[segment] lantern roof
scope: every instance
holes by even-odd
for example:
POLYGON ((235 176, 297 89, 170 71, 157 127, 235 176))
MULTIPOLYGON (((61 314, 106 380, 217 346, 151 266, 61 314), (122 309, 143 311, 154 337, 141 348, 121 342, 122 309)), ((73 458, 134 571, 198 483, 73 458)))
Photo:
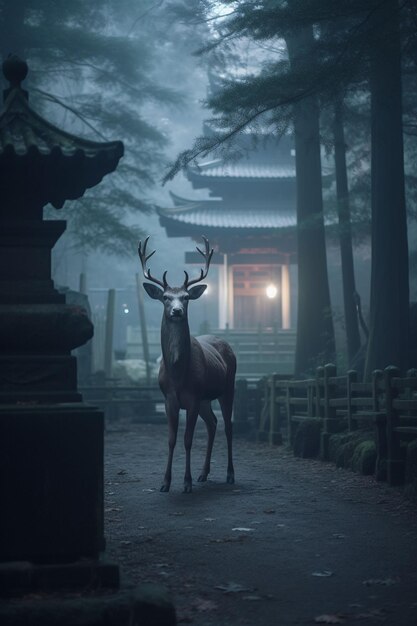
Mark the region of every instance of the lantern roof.
POLYGON ((28 71, 27 63, 15 56, 10 56, 3 64, 3 72, 10 85, 4 92, 4 103, 0 115, 0 189, 7 204, 8 197, 19 194, 19 186, 25 186, 27 199, 32 203, 43 206, 49 202, 57 209, 61 208, 67 199, 75 199, 81 197, 87 189, 96 186, 105 175, 115 170, 124 151, 122 141, 98 142, 85 139, 69 133, 57 127, 42 117, 29 106, 28 93, 20 86, 28 71))

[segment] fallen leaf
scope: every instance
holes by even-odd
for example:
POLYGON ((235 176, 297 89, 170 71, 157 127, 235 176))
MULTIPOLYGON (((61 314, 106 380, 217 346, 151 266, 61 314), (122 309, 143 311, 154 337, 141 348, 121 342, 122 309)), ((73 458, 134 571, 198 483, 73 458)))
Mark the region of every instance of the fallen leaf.
POLYGON ((119 471, 116 473, 119 475, 124 475, 128 473, 127 470, 123 469, 119 471))
POLYGON ((149 493, 156 491, 155 490, 157 489, 153 488, 146 488, 141 490, 144 492, 149 493))
POLYGON ((400 580, 397 576, 396 578, 376 579, 369 579, 362 582, 366 586, 380 585, 383 586, 390 586, 396 584, 400 582, 400 580))
POLYGON ((212 522, 212 521, 216 521, 216 518, 212 518, 208 517, 209 518, 204 518, 203 521, 212 522))
POLYGON ((222 590, 224 594, 231 593, 250 592, 254 591, 254 589, 248 588, 234 582, 229 582, 224 585, 220 585, 213 587, 216 589, 222 590))
POLYGON ((324 570, 322 571, 317 571, 312 573, 312 576, 319 577, 329 577, 333 575, 333 572, 329 570, 324 570))
POLYGON ((178 511, 176 512, 172 512, 168 514, 171 516, 184 516, 184 512, 178 511))
POLYGON ((120 507, 109 507, 104 509, 104 512, 118 512, 122 511, 122 508, 120 507))
POLYGON ((266 514, 275 514, 276 512, 276 510, 274 509, 265 509, 263 512, 266 514))
POLYGON ((324 614, 314 618, 315 623, 332 624, 338 624, 343 623, 345 622, 345 618, 343 615, 339 614, 324 614))
POLYGON ((252 532, 255 530, 252 528, 240 527, 239 527, 232 528, 232 531, 245 532, 252 532))
POLYGON ((120 540, 120 545, 126 546, 128 545, 132 545, 132 542, 131 541, 123 540, 121 542, 120 540))

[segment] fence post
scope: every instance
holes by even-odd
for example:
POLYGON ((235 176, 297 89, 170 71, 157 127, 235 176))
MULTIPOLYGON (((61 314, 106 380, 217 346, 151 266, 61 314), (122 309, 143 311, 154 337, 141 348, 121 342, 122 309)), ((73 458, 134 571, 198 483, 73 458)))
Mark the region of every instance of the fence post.
POLYGON ((316 370, 316 380, 315 403, 315 407, 316 417, 320 418, 324 417, 322 402, 323 391, 324 379, 324 366, 319 366, 316 370))
POLYGON ((108 291, 107 306, 105 336, 104 365, 105 377, 110 378, 112 374, 113 348, 113 332, 114 326, 115 304, 116 293, 115 289, 111 289, 108 291))
POLYGON ((288 443, 289 447, 293 447, 295 431, 293 422, 292 418, 295 410, 294 406, 291 401, 293 394, 293 389, 287 385, 286 390, 286 404, 287 430, 288 443))
POLYGON ((338 422, 336 419, 336 409, 330 406, 330 401, 332 393, 332 386, 329 379, 335 376, 337 372, 335 364, 326 364, 324 367, 324 411, 323 426, 321 434, 320 453, 321 459, 326 461, 329 460, 329 442, 331 434, 332 434, 338 431, 338 422))
POLYGON ((278 375, 274 373, 271 377, 270 411, 270 419, 269 442, 270 445, 282 445, 282 435, 280 431, 280 408, 277 402, 276 386, 276 382, 278 379, 278 375))
POLYGON ((347 373, 347 408, 348 428, 349 432, 357 429, 357 423, 353 421, 352 413, 357 409, 353 409, 352 404, 352 384, 357 382, 357 372, 354 370, 349 370, 347 373))
POLYGON ((382 412, 380 406, 380 395, 381 385, 383 378, 383 370, 374 370, 372 373, 372 384, 373 412, 375 413, 376 441, 377 456, 375 470, 375 477, 377 481, 383 481, 387 480, 387 458, 388 454, 387 441, 387 419, 386 412, 382 412))
POLYGON ((86 275, 83 271, 79 276, 79 292, 83 294, 87 294, 87 284, 86 275))
POLYGON ((234 407, 233 412, 233 432, 239 434, 248 431, 248 384, 246 379, 237 379, 235 385, 234 407))
POLYGON ((393 405, 395 399, 398 395, 398 390, 392 386, 392 379, 399 376, 399 369, 393 366, 388 366, 384 371, 385 392, 387 424, 387 447, 388 451, 387 470, 388 483, 393 486, 402 484, 404 475, 404 461, 401 457, 400 442, 399 437, 395 430, 397 420, 396 417, 396 412, 393 405))

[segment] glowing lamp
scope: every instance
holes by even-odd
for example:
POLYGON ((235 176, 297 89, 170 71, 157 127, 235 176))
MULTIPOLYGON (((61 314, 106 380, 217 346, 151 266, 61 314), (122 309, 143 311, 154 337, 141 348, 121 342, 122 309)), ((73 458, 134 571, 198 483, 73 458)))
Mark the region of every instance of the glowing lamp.
POLYGON ((276 298, 278 290, 276 286, 273 284, 269 284, 266 288, 266 296, 270 299, 276 298))

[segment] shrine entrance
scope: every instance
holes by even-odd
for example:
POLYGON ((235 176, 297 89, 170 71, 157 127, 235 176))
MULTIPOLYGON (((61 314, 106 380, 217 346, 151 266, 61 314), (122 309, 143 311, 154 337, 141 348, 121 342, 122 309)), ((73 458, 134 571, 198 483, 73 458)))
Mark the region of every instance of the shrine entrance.
POLYGON ((238 265, 233 267, 234 321, 234 326, 241 329, 272 328, 282 328, 281 281, 281 267, 274 265, 238 265))

